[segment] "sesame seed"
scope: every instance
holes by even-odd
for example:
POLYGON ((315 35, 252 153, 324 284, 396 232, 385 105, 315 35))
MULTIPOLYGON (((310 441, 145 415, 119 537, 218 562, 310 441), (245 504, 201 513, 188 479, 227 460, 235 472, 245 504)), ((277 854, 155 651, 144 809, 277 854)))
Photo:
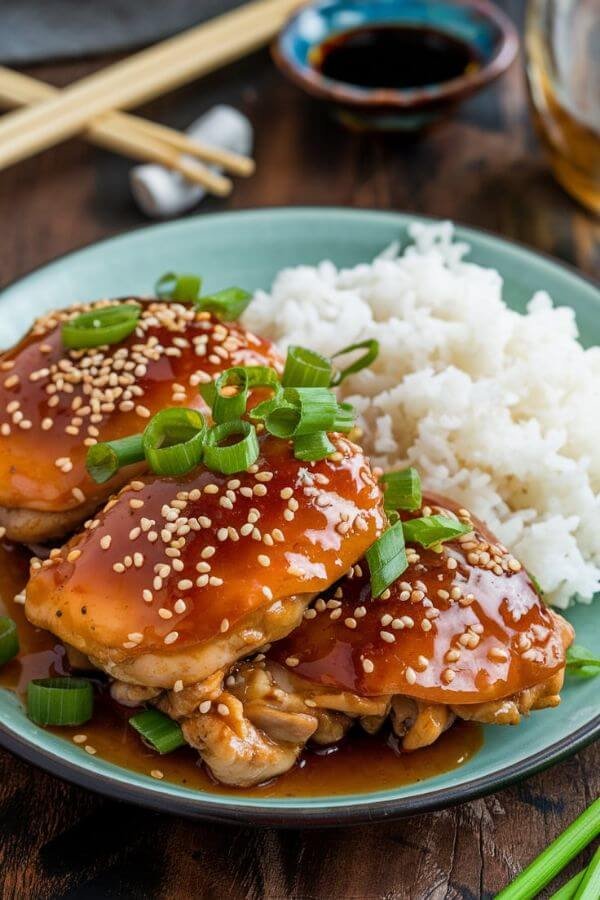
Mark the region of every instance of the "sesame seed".
POLYGON ((200 556, 204 559, 210 558, 215 555, 216 549, 214 546, 207 546, 202 549, 200 556))
POLYGON ((152 777, 158 780, 160 780, 164 778, 164 774, 161 770, 157 769, 152 769, 150 773, 152 777))
POLYGON ((257 559, 258 563, 263 567, 269 567, 271 563, 270 557, 264 554, 258 554, 257 559))
POLYGON ((221 633, 225 633, 229 630, 229 626, 230 624, 228 619, 224 618, 221 622, 220 627, 220 631, 221 633))
POLYGON ((128 640, 134 642, 138 643, 142 641, 143 639, 143 634, 138 632, 134 632, 127 635, 128 639, 128 640))
POLYGON ((350 629, 356 629, 357 625, 357 623, 356 619, 352 617, 349 617, 344 620, 344 625, 350 629))
POLYGON ((102 549, 106 550, 110 547, 112 540, 112 536, 109 534, 104 534, 100 541, 100 545, 102 549))
POLYGON ((77 560, 81 555, 81 550, 77 549, 73 549, 68 553, 67 557, 67 561, 69 562, 73 562, 77 560))
POLYGON ((219 577, 214 576, 210 576, 209 579, 209 583, 211 586, 218 587, 223 585, 223 579, 219 577))
POLYGON ((271 589, 267 586, 266 585, 262 587, 262 592, 265 597, 269 600, 273 600, 273 593, 271 589))
POLYGON ((381 632, 380 630, 380 636, 385 642, 390 643, 394 643, 395 641, 395 635, 388 631, 386 631, 382 630, 381 632))
POLYGON ((428 632, 430 631, 432 627, 431 622, 427 619, 426 618, 421 621, 421 628, 424 632, 428 632))
POLYGON ((173 643, 178 639, 179 635, 178 631, 173 631, 166 635, 164 639, 164 643, 169 645, 173 643))
POLYGON ((75 734, 72 739, 74 743, 78 744, 82 744, 86 742, 88 738, 86 734, 75 734))
POLYGON ((457 567, 457 561, 453 557, 449 557, 446 564, 449 570, 455 570, 457 567))
POLYGON ((280 491, 280 495, 281 499, 288 500, 293 496, 293 489, 289 487, 286 487, 280 491))
POLYGON ((446 669, 442 671, 441 677, 445 684, 450 684, 454 679, 456 673, 451 669, 446 669))
POLYGON ((381 625, 385 626, 389 625, 392 621, 393 617, 388 614, 382 615, 380 621, 381 625))
POLYGON ((95 755, 97 752, 96 748, 90 745, 85 745, 85 751, 90 755, 95 755))
POLYGON ((370 674, 374 671, 374 666, 373 662, 369 659, 362 659, 362 667, 365 673, 370 674))
POLYGON ((408 684, 413 685, 416 683, 416 674, 415 670, 411 667, 407 665, 405 672, 405 677, 408 684))
POLYGON ((291 656, 285 660, 286 665, 289 667, 295 667, 299 665, 299 660, 297 657, 291 656))
POLYGON ((209 712, 211 708, 212 704, 210 700, 207 700, 200 703, 199 707, 199 711, 203 714, 205 714, 209 712))
POLYGON ((117 573, 122 573, 125 571, 125 567, 121 562, 117 562, 113 564, 113 570, 117 573))
POLYGON ((227 705, 223 703, 219 703, 217 707, 217 709, 218 713, 222 716, 228 716, 230 711, 229 712, 229 708, 227 705))
POLYGON ((144 501, 136 498, 133 498, 129 500, 129 504, 130 508, 134 509, 138 509, 143 507, 144 505, 144 501))
POLYGON ((172 618, 173 614, 172 611, 169 610, 165 608, 159 608, 158 613, 161 618, 166 620, 172 618))
POLYGON ((189 579, 183 579, 178 582, 178 590, 185 591, 191 589, 193 586, 193 582, 189 579))
POLYGON ((142 596, 144 601, 147 602, 152 602, 153 600, 153 596, 152 592, 148 589, 144 589, 142 592, 142 596))

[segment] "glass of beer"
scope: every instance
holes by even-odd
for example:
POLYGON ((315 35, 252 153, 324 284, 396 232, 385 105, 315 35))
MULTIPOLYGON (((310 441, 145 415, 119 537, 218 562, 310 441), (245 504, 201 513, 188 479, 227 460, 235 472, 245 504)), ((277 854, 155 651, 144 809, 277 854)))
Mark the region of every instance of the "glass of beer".
POLYGON ((537 129, 546 148, 555 177, 570 194, 589 209, 600 216, 600 0, 528 0, 525 36, 528 78, 537 129))

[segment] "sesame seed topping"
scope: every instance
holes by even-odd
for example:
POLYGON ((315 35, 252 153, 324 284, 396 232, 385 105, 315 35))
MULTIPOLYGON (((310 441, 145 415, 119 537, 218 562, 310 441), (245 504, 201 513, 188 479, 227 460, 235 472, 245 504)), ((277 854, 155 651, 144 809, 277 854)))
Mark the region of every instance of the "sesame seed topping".
POLYGON ((171 632, 165 636, 164 641, 165 644, 169 645, 173 643, 178 639, 179 635, 178 631, 173 631, 171 632))

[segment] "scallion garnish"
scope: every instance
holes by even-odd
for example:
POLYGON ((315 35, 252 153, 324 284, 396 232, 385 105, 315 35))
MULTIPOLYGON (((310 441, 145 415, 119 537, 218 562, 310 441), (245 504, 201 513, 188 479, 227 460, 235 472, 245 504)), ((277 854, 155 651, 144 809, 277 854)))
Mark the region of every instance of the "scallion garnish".
POLYGON ((425 548, 429 548, 445 541, 454 539, 460 535, 473 531, 472 525, 466 525, 456 520, 440 515, 433 515, 409 520, 403 522, 403 529, 406 542, 417 543, 425 548))
POLYGON ((299 346, 290 346, 288 349, 282 381, 283 387, 330 387, 332 374, 332 365, 330 360, 315 351, 299 346))
POLYGON ((385 473, 380 480, 384 486, 384 506, 387 511, 404 510, 415 510, 420 508, 422 501, 421 481, 416 468, 411 467, 401 471, 385 473))
POLYGON ((566 659, 566 668, 569 673, 581 678, 591 678, 600 674, 600 658, 594 656, 592 652, 580 645, 573 645, 567 650, 566 659))
POLYGON ((288 388, 284 390, 282 397, 283 402, 281 406, 277 407, 267 416, 265 423, 267 430, 276 437, 285 438, 311 434, 317 431, 327 431, 332 430, 338 408, 338 404, 335 396, 329 388, 312 387, 310 388, 288 388))
POLYGON ((223 422, 239 419, 245 414, 249 391, 248 376, 245 367, 233 367, 222 372, 214 383, 212 406, 212 415, 215 422, 219 424, 223 422))
POLYGON ((337 386, 349 376, 362 370, 370 365, 377 357, 379 353, 379 342, 374 339, 370 339, 347 346, 333 355, 332 360, 338 357, 357 350, 364 349, 367 351, 353 363, 350 364, 345 368, 336 372, 331 381, 331 386, 337 386))
POLYGON ((143 434, 142 440, 145 457, 152 471, 158 474, 172 476, 185 474, 198 465, 202 459, 203 445, 206 432, 206 423, 201 413, 196 410, 177 407, 162 410, 151 419, 143 434))
POLYGON ((332 431, 345 432, 349 431, 354 427, 356 413, 352 405, 346 402, 340 402, 338 405, 332 426, 332 431))
POLYGON ((587 869, 583 869, 575 875, 564 884, 563 887, 549 897, 549 900, 572 900, 576 893, 583 878, 586 873, 587 869))
POLYGON ((17 628, 15 622, 11 619, 4 616, 0 616, 0 666, 8 662, 18 654, 19 650, 19 642, 17 628))
POLYGON ((335 447, 329 440, 326 431, 319 431, 306 435, 295 437, 293 442, 295 458, 307 462, 318 461, 326 457, 335 451, 335 447))
POLYGON ((538 895, 543 889, 600 831, 600 799, 597 799, 510 884, 496 896, 496 900, 527 900, 538 895))
POLYGON ((180 725, 165 714, 155 709, 150 709, 138 713, 129 719, 129 724, 140 734, 144 741, 160 754, 167 754, 186 744, 180 725))
POLYGON ((86 722, 91 718, 93 710, 93 692, 91 682, 82 678, 58 677, 54 678, 36 679, 28 683, 27 696, 28 716, 36 723, 40 725, 80 725, 86 722))
POLYGON ((63 344, 70 349, 82 349, 117 343, 129 336, 135 329, 141 313, 141 307, 132 305, 122 304, 103 308, 81 314, 62 324, 61 333, 63 344))
POLYGON ((259 455, 259 447, 255 427, 249 423, 241 420, 222 423, 215 426, 207 432, 204 445, 204 463, 207 468, 228 475, 245 470, 255 462, 259 455), (231 442, 232 438, 237 436, 241 438, 236 442, 231 442))
POLYGON ((380 535, 376 542, 368 549, 365 555, 369 566, 372 597, 378 597, 405 571, 408 565, 405 549, 405 545, 401 522, 397 521, 380 535))
POLYGON ((86 457, 86 467, 93 480, 99 484, 104 483, 115 475, 120 468, 140 462, 144 459, 143 434, 137 434, 113 441, 99 443, 89 448, 86 457))
POLYGON ((169 272, 160 277, 155 285, 155 291, 157 296, 161 299, 171 299, 176 301, 191 302, 195 302, 198 298, 201 290, 202 280, 199 276, 191 274, 180 274, 169 272))
POLYGON ((597 900, 600 896, 600 846, 596 851, 591 861, 586 870, 575 894, 575 900, 597 900))
POLYGON ((197 302, 198 308, 203 311, 212 312, 225 321, 231 321, 239 318, 252 300, 251 294, 237 287, 231 287, 208 296, 200 298, 197 302))

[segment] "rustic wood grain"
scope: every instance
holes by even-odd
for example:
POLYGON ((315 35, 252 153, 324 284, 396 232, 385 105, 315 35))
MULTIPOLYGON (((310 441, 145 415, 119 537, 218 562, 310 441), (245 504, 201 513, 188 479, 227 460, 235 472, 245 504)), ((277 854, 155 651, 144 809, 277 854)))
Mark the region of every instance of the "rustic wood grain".
MULTIPOLYGON (((340 830, 283 832, 192 823, 113 802, 57 780, 0 750, 0 898, 29 898, 185 898, 360 900, 425 900, 490 898, 600 793, 600 749, 597 745, 520 785, 457 808, 404 821, 340 830)), ((217 102, 230 102, 248 114, 257 130, 257 175, 239 182, 228 201, 207 199, 201 211, 274 205, 325 204, 410 211, 446 217, 495 231, 568 261, 590 275, 600 276, 600 224, 572 202, 552 180, 531 129, 521 66, 515 66, 507 77, 462 107, 456 117, 419 138, 353 135, 340 130, 320 104, 307 98, 277 75, 266 50, 159 101, 142 112, 180 127, 217 102)), ((58 255, 97 239, 146 224, 127 192, 128 162, 74 140, 0 174, 0 283, 5 283, 58 255)), ((100 62, 41 68, 34 73, 58 85, 98 67, 100 62)), ((590 851, 563 873, 563 882, 590 856, 590 851)), ((521 3, 513 0, 503 5, 517 16, 521 3)))

